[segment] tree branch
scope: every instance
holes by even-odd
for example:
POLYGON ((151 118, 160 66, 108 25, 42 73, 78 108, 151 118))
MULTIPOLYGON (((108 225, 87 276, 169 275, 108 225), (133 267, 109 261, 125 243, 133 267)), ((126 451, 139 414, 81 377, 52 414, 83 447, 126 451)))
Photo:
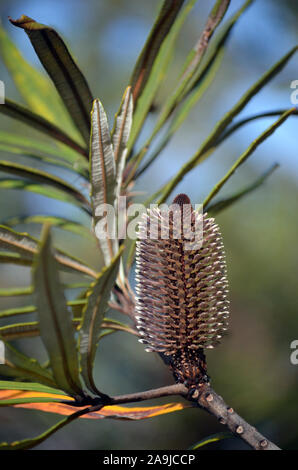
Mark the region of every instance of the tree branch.
MULTIPOLYGON (((103 404, 99 404, 85 410, 86 413, 100 409, 108 405, 124 404, 143 401, 162 397, 179 395, 192 402, 212 415, 216 417, 219 422, 224 425, 236 436, 240 438, 255 450, 280 450, 280 448, 270 441, 259 432, 234 411, 232 407, 228 406, 225 402, 222 397, 217 394, 208 383, 199 384, 196 388, 189 389, 183 384, 179 383, 173 385, 136 393, 111 397, 103 404)), ((74 402, 69 402, 72 406, 74 402)))

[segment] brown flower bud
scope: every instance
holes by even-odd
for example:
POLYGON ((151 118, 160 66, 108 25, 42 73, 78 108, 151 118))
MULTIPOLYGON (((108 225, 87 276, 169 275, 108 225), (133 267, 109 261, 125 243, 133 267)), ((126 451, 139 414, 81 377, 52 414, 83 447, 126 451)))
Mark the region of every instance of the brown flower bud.
POLYGON ((157 209, 148 210, 140 226, 137 247, 137 271, 136 324, 142 339, 140 341, 146 345, 146 351, 157 351, 173 371, 176 380, 190 386, 206 379, 206 363, 203 350, 216 346, 227 328, 227 321, 229 313, 228 286, 226 275, 226 264, 221 234, 217 225, 212 218, 193 210, 188 197, 181 193, 174 200, 170 216, 157 209), (200 244, 193 244, 191 238, 201 226, 202 236, 200 244))

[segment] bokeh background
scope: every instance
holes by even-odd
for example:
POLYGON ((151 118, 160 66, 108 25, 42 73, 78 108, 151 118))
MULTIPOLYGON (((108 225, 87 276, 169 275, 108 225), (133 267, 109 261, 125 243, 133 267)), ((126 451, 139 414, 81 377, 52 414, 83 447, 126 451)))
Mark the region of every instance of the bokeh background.
MULTIPOLYGON (((280 167, 261 188, 218 216, 225 243, 231 292, 231 326, 229 334, 218 348, 208 353, 209 372, 214 388, 246 419, 284 449, 298 449, 298 366, 290 363, 290 343, 298 337, 297 283, 298 275, 297 222, 298 170, 297 117, 292 117, 269 139, 263 144, 222 190, 221 196, 229 195, 251 181, 275 162, 280 162, 280 167)), ((36 66, 40 66, 27 36, 8 22, 8 15, 15 19, 24 14, 56 28, 67 42, 88 80, 94 95, 101 99, 112 121, 138 55, 144 43, 160 4, 159 0, 66 0, 62 2, 58 0, 0 0, 0 11, 2 22, 27 59, 36 66)), ((244 91, 284 54, 298 42, 298 6, 296 1, 258 0, 247 10, 233 31, 222 67, 211 87, 159 159, 138 182, 137 189, 150 194, 168 180, 195 151, 220 117, 235 103, 244 91)), ((37 448, 45 449, 185 449, 204 437, 225 429, 213 418, 200 410, 185 411, 139 422, 78 420, 60 431, 37 448)), ((171 375, 158 357, 144 352, 142 345, 125 333, 117 333, 101 341, 96 362, 97 383, 106 393, 113 394, 135 392, 172 383, 171 375)), ((208 159, 183 180, 176 190, 188 193, 194 203, 199 203, 255 137, 261 133, 275 118, 268 118, 251 123, 237 132, 208 159)), ((0 194, 0 220, 16 215, 37 214, 41 211, 82 220, 82 214, 71 206, 35 195, 2 190, 0 194)), ((0 442, 35 436, 57 421, 59 416, 30 410, 0 409, 0 442)), ((241 117, 262 111, 291 107, 291 81, 298 79, 298 58, 297 54, 282 72, 242 112, 241 117)), ((175 84, 174 79, 188 52, 197 39, 212 4, 211 0, 198 3, 180 35, 168 82, 158 95, 161 101, 175 84)), ((59 230, 55 232, 57 244, 98 267, 101 259, 95 259, 94 247, 74 235, 62 234, 59 230)), ((0 287, 30 284, 30 274, 26 268, 11 268, 5 265, 0 267, 0 287)), ((45 359, 39 340, 22 340, 17 346, 28 354, 45 359)), ((5 82, 7 96, 22 102, 1 61, 0 78, 5 82)), ((29 134, 27 127, 1 116, 0 123, 2 129, 29 134)), ((242 449, 247 447, 239 440, 233 438, 207 447, 217 449, 242 449)), ((23 305, 28 299, 2 299, 0 309, 23 305)), ((233 0, 227 18, 243 3, 233 0)), ((37 227, 30 227, 31 233, 38 235, 37 227)), ((72 182, 80 187, 81 181, 72 182)))

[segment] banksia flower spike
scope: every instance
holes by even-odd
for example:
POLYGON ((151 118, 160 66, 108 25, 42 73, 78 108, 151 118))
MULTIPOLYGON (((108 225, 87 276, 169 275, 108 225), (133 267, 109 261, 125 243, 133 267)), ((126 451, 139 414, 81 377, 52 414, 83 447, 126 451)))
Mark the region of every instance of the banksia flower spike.
POLYGON ((139 226, 139 239, 137 243, 137 274, 136 323, 141 337, 140 341, 146 345, 146 350, 158 352, 172 370, 176 381, 191 387, 208 379, 204 350, 216 346, 226 330, 229 311, 228 290, 228 282, 226 276, 226 264, 221 234, 217 225, 212 218, 193 209, 187 195, 180 194, 174 200, 167 213, 158 208, 148 210, 139 226))

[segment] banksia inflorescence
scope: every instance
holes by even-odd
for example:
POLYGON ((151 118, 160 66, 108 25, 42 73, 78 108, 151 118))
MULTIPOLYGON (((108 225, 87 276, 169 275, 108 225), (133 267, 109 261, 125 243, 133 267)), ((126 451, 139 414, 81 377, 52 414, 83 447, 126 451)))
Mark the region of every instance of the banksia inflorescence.
POLYGON ((139 240, 137 244, 137 273, 136 324, 142 338, 140 341, 146 345, 146 350, 158 352, 171 368, 177 382, 182 382, 191 387, 207 379, 204 349, 215 347, 226 330, 229 312, 228 289, 225 258, 221 234, 217 225, 212 218, 193 209, 187 195, 181 194, 175 198, 169 212, 165 213, 159 208, 151 209, 145 214, 139 228, 139 240), (196 237, 195 241, 190 239, 196 237))

